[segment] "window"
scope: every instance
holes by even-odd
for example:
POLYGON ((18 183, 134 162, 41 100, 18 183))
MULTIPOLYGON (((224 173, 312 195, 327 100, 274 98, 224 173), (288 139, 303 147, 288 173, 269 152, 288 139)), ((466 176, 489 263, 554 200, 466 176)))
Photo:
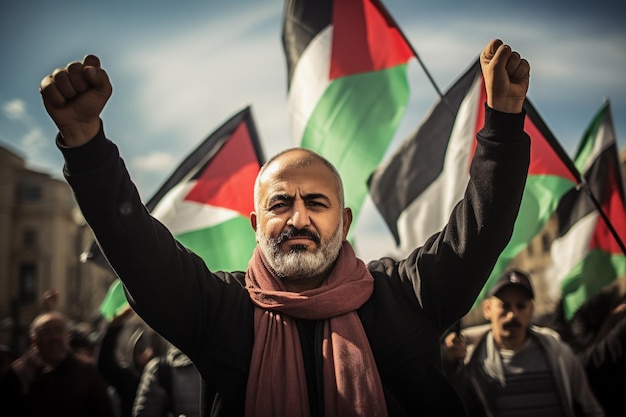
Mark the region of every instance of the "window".
POLYGON ((37 184, 23 184, 19 187, 18 196, 18 201, 23 202, 36 202, 42 200, 43 192, 41 186, 37 184))
POLYGON ((22 304, 34 303, 36 300, 36 288, 37 268, 35 263, 28 262, 20 264, 19 279, 19 299, 22 304))
POLYGON ((32 247, 36 246, 37 242, 37 233, 35 230, 31 229, 26 229, 23 234, 23 245, 26 247, 32 247))

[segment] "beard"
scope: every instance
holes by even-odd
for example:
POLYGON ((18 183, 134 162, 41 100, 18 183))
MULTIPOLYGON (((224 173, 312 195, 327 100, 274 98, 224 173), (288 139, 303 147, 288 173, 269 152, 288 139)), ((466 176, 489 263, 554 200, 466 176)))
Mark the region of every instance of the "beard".
POLYGON ((336 231, 330 238, 322 240, 317 233, 306 229, 299 230, 291 227, 274 239, 257 230, 256 234, 259 247, 266 259, 271 269, 281 278, 296 281, 312 280, 324 275, 330 271, 341 250, 343 239, 342 234, 343 222, 341 222, 336 231), (319 247, 312 253, 306 251, 306 247, 302 245, 296 245, 286 252, 281 249, 283 241, 296 236, 305 236, 311 238, 319 247))

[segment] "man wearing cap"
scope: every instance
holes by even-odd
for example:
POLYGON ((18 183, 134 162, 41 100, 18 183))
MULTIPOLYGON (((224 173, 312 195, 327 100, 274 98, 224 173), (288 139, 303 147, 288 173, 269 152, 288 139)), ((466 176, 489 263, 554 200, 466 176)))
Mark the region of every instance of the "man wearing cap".
POLYGON ((450 379, 455 381, 457 390, 463 396, 469 416, 497 416, 501 417, 516 416, 603 416, 604 412, 591 391, 583 368, 569 346, 560 340, 553 330, 531 325, 534 309, 534 292, 529 276, 521 270, 511 269, 504 273, 493 286, 483 304, 483 315, 490 323, 489 328, 479 339, 473 349, 466 348, 465 336, 452 333, 446 337, 443 349, 444 362, 457 363, 455 367, 443 366, 449 370, 454 369, 458 375, 450 375, 450 379))

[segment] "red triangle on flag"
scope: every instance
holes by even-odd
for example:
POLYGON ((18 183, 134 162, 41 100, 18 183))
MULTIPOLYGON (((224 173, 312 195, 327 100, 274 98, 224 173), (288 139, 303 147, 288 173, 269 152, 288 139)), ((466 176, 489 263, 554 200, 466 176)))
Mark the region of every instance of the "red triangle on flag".
POLYGON ((226 208, 236 211, 247 217, 254 208, 253 191, 255 180, 260 168, 253 146, 248 129, 245 123, 241 123, 200 174, 195 185, 186 196, 184 200, 226 208))
POLYGON ((404 64, 414 55, 410 46, 380 1, 374 0, 342 0, 333 2, 333 32, 330 75, 331 80, 349 75, 380 70, 404 64))
MULTIPOLYGON (((626 206, 620 191, 621 183, 615 175, 620 175, 619 171, 620 167, 615 165, 614 161, 602 161, 609 167, 605 186, 607 195, 604 197, 604 201, 600 202, 602 210, 606 214, 619 238, 622 242, 626 242, 626 206)), ((612 254, 619 254, 623 253, 617 240, 610 231, 605 221, 599 218, 596 225, 590 246, 593 249, 600 249, 612 254)))

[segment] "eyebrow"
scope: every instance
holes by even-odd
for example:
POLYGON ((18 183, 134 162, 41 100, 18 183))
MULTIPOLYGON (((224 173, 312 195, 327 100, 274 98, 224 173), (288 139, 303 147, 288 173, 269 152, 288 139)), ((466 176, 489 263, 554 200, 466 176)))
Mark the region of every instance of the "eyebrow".
MULTIPOLYGON (((273 195, 268 201, 269 206, 270 205, 278 201, 288 201, 290 202, 296 199, 294 196, 283 193, 273 195)), ((332 200, 326 195, 322 193, 313 193, 307 194, 302 196, 303 200, 308 201, 320 199, 324 200, 330 205, 332 200)))

